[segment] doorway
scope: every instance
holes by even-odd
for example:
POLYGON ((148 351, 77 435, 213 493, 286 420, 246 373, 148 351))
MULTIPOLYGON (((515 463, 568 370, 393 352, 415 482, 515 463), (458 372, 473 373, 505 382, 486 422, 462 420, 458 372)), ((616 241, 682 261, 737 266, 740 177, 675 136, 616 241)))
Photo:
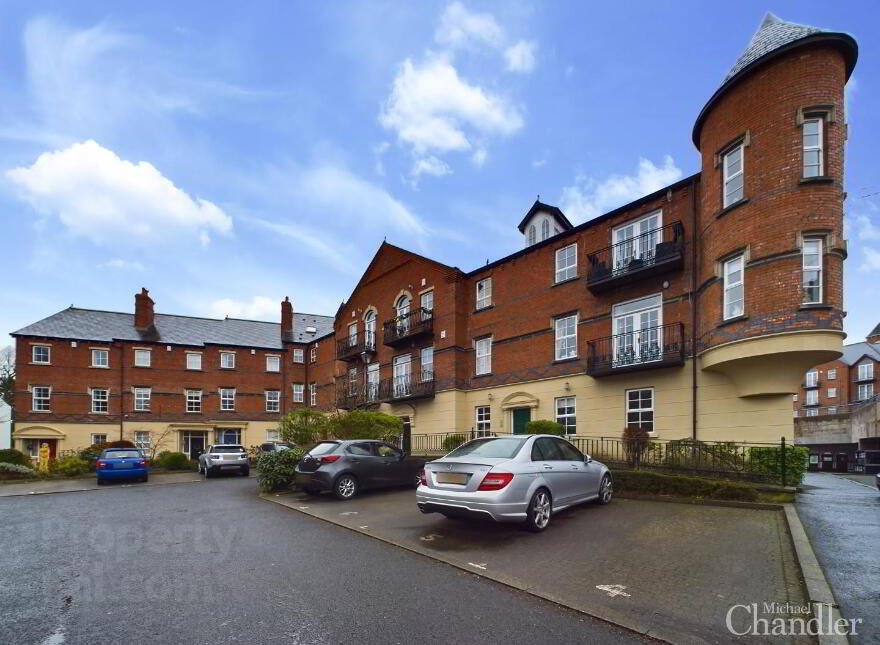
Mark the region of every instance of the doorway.
POLYGON ((193 460, 197 460, 199 456, 206 449, 206 436, 208 434, 204 431, 184 431, 181 433, 182 445, 182 451, 186 454, 193 460))
POLYGON ((531 419, 531 408, 524 407, 522 408, 515 408, 512 410, 513 424, 512 423, 513 430, 513 434, 526 434, 526 425, 531 419))

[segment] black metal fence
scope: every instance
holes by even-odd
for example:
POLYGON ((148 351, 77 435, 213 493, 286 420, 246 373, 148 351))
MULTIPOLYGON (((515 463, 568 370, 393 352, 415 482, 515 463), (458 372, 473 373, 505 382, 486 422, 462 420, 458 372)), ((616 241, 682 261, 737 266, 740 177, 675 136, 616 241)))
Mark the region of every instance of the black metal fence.
POLYGON ((655 365, 683 364, 685 357, 685 343, 683 322, 677 322, 664 325, 642 329, 638 331, 610 336, 588 341, 587 373, 593 375, 607 374, 655 365))
POLYGON ((637 272, 681 255, 684 247, 684 229, 680 220, 646 232, 597 251, 588 254, 588 267, 587 277, 588 283, 607 280, 637 272))
POLYGON ((433 310, 422 308, 417 308, 383 323, 384 338, 383 342, 387 345, 391 345, 404 339, 423 334, 433 333, 433 310))

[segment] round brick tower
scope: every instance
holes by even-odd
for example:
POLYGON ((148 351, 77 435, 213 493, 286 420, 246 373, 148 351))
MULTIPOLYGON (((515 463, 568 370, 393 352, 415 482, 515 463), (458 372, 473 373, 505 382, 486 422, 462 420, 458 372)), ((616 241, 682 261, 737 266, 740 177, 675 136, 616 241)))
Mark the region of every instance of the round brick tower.
POLYGON ((740 396, 795 393, 806 368, 841 355, 843 335, 843 262, 847 254, 843 235, 843 163, 845 138, 844 88, 857 60, 857 44, 851 36, 786 22, 768 13, 743 54, 701 111, 693 128, 693 139, 702 156, 698 219, 697 347, 703 368, 724 373, 734 381, 740 396))

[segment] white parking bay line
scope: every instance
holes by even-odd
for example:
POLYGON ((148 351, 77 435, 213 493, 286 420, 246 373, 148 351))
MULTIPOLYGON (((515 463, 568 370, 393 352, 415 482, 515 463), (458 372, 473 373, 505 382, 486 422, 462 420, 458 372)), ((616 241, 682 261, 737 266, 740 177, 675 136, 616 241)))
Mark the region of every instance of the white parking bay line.
POLYGON ((621 596, 624 597, 631 597, 631 594, 624 592, 627 587, 623 585, 616 584, 612 585, 596 585, 596 588, 607 593, 611 597, 621 596))
POLYGON ((350 511, 346 512, 342 512, 338 514, 341 516, 345 516, 356 515, 359 513, 356 511, 350 511))
POLYGON ((487 568, 487 563, 478 563, 468 562, 469 565, 482 570, 486 570, 487 568))
POLYGON ((363 525, 358 527, 360 529, 365 529, 369 528, 368 525, 363 525))
POLYGON ((438 534, 433 534, 433 533, 428 535, 420 537, 420 540, 428 542, 433 541, 438 538, 442 538, 445 536, 438 534))

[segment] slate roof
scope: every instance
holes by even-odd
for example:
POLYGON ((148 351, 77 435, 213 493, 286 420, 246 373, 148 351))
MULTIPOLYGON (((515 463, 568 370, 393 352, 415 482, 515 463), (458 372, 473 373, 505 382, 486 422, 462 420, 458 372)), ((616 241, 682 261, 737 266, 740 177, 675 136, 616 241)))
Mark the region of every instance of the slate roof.
POLYGON ((522 233, 529 219, 537 212, 544 212, 552 216, 560 225, 563 231, 569 230, 574 227, 564 214, 558 207, 546 204, 536 200, 530 209, 526 214, 518 226, 519 231, 522 233))
POLYGON ((878 323, 868 335, 868 337, 874 336, 876 335, 880 335, 880 323, 878 323))
POLYGON ((861 342, 843 346, 843 354, 840 360, 850 366, 854 365, 859 359, 866 355, 880 362, 880 344, 874 344, 865 342, 861 342))
POLYGON ((815 27, 784 21, 771 12, 767 12, 758 29, 753 36, 746 49, 738 59, 724 79, 724 83, 730 79, 751 63, 774 50, 800 39, 824 31, 815 27))
MULTIPOLYGON (((229 318, 221 319, 203 318, 156 313, 154 317, 154 327, 145 331, 139 331, 134 328, 134 314, 71 307, 14 332, 13 336, 19 335, 109 342, 116 340, 151 342, 188 346, 223 345, 275 349, 282 349, 281 325, 277 323, 229 318)), ((306 343, 333 333, 334 317, 311 314, 294 313, 294 327, 293 342, 306 343), (305 331, 308 326, 316 327, 316 333, 310 334, 305 331)))

